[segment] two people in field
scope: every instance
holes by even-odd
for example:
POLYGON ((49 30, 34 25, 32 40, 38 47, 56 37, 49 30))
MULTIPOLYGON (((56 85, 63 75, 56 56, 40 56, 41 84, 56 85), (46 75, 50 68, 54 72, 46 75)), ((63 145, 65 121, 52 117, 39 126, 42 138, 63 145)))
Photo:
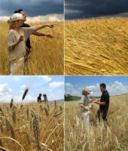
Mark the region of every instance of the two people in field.
POLYGON ((97 112, 97 117, 99 120, 100 122, 101 120, 101 119, 106 122, 107 122, 107 118, 109 107, 110 101, 110 97, 108 92, 106 88, 106 84, 105 83, 101 83, 100 86, 100 90, 102 94, 100 100, 93 100, 89 99, 89 96, 91 91, 86 89, 85 88, 82 92, 82 96, 81 98, 82 104, 80 104, 80 106, 82 110, 82 116, 84 120, 85 121, 87 126, 89 126, 90 125, 89 120, 89 116, 91 105, 89 104, 94 103, 100 106, 99 107, 99 108, 97 112))
POLYGON ((8 39, 8 49, 9 53, 10 69, 10 74, 13 75, 21 75, 25 74, 25 63, 26 63, 31 52, 31 48, 32 48, 30 40, 30 35, 41 36, 45 36, 49 38, 52 38, 52 35, 48 34, 45 34, 38 31, 42 29, 43 28, 47 28, 45 27, 52 28, 55 26, 51 25, 44 25, 32 27, 28 24, 25 23, 26 19, 26 17, 25 12, 21 9, 16 11, 15 11, 11 17, 10 18, 8 22, 9 26, 8 39))

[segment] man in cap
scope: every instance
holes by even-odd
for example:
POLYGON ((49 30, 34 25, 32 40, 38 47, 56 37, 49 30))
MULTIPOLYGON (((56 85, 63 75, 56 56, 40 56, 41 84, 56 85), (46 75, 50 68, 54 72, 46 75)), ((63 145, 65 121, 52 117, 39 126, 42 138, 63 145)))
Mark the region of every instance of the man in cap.
POLYGON ((105 83, 101 83, 100 86, 100 90, 102 93, 100 100, 96 101, 92 101, 100 106, 99 107, 99 108, 97 112, 97 115, 100 121, 100 117, 101 119, 102 117, 103 121, 107 121, 108 109, 109 111, 110 98, 109 94, 106 88, 106 84, 105 83))

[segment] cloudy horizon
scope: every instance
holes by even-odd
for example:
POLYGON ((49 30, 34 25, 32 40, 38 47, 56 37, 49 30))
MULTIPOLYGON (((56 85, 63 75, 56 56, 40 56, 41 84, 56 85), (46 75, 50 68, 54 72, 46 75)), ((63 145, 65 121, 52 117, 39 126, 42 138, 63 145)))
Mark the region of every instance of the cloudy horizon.
POLYGON ((64 100, 64 77, 62 76, 8 76, 0 76, 0 103, 9 103, 11 99, 12 98, 13 98, 15 103, 21 103, 22 99, 22 96, 26 88, 30 89, 29 90, 27 95, 24 101, 24 103, 27 103, 36 102, 37 96, 40 94, 38 93, 47 94, 48 98, 49 101, 60 100, 64 100))
POLYGON ((63 14, 64 8, 63 4, 63 0, 27 0, 29 1, 23 0, 16 0, 18 1, 12 0, 0 0, 0 16, 10 16, 15 10, 19 9, 23 9, 26 13, 27 15, 31 17, 38 16, 44 16, 50 14, 63 14))
POLYGON ((78 77, 74 76, 75 77, 69 76, 68 75, 65 79, 66 84, 65 85, 65 94, 69 94, 77 96, 81 96, 81 91, 82 93, 83 88, 87 88, 87 89, 91 90, 91 95, 94 96, 101 96, 101 93, 99 87, 100 83, 106 83, 107 89, 109 92, 111 96, 122 95, 120 94, 128 93, 128 77, 114 76, 83 76, 78 77))
MULTIPOLYGON (((30 23, 34 23, 47 22, 59 22, 64 20, 64 15, 62 14, 48 14, 50 15, 43 16, 39 16, 29 17, 28 15, 27 20, 26 22, 30 23)), ((0 16, 0 22, 7 22, 8 21, 10 16, 0 16)))
POLYGON ((128 4, 127 0, 103 0, 105 1, 99 0, 69 0, 65 0, 65 11, 66 19, 79 19, 99 17, 108 16, 128 16, 128 4))

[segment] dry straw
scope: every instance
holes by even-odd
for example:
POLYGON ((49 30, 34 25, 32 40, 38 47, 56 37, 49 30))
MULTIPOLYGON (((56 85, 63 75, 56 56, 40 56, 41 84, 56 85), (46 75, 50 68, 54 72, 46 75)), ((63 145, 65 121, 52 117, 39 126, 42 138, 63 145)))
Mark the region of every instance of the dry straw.
POLYGON ((39 123, 37 115, 33 112, 32 113, 32 125, 33 133, 35 140, 37 148, 38 150, 42 149, 40 147, 40 134, 39 123))
POLYGON ((13 127, 10 122, 10 121, 6 119, 6 128, 8 133, 9 133, 12 138, 15 138, 15 133, 13 127))

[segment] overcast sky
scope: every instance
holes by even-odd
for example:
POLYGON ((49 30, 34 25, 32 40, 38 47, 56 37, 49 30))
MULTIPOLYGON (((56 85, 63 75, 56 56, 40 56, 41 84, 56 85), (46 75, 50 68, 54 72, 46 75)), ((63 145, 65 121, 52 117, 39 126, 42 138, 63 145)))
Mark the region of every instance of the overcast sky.
POLYGON ((0 0, 0 16, 8 16, 13 13, 13 11, 20 8, 24 9, 28 16, 32 16, 30 17, 37 16, 41 16, 51 14, 63 14, 63 9, 64 7, 63 0, 0 0))
POLYGON ((81 18, 98 17, 103 16, 116 15, 121 14, 122 16, 122 13, 127 13, 128 11, 128 0, 65 0, 65 6, 66 18, 69 19, 81 18))
POLYGON ((128 77, 120 76, 76 76, 78 77, 74 76, 67 76, 65 80, 66 84, 65 83, 66 87, 65 85, 66 92, 64 93, 73 95, 77 96, 81 96, 82 89, 85 88, 86 88, 92 91, 92 95, 96 96, 100 96, 101 94, 99 87, 100 83, 106 83, 107 89, 109 91, 110 95, 119 95, 124 93, 128 93, 128 77))
POLYGON ((15 102, 21 102, 22 95, 26 88, 30 88, 29 89, 28 93, 25 99, 25 103, 26 102, 36 101, 36 99, 39 94, 40 93, 44 94, 45 92, 48 96, 48 100, 52 100, 64 99, 64 77, 62 76, 0 76, 0 103, 6 102, 10 102, 10 101, 13 96, 15 102))

